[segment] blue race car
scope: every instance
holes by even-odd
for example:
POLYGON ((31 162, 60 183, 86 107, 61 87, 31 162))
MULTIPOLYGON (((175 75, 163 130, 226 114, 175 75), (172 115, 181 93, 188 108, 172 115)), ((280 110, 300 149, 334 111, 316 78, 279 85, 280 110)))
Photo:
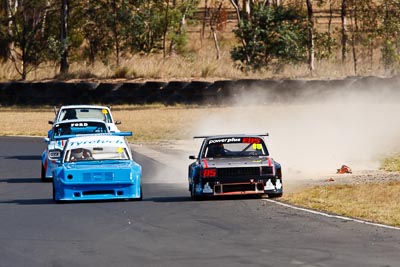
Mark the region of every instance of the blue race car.
POLYGON ((50 181, 52 177, 52 169, 56 167, 55 161, 60 158, 66 141, 71 134, 79 134, 81 135, 88 134, 109 133, 109 128, 107 124, 103 121, 99 120, 69 120, 56 123, 53 125, 50 136, 44 139, 47 144, 47 146, 43 152, 41 158, 41 179, 43 182, 50 181))
POLYGON ((189 165, 188 175, 189 189, 192 199, 197 199, 208 196, 235 195, 240 195, 255 194, 260 196, 265 194, 269 197, 278 197, 282 196, 282 178, 281 165, 270 156, 262 136, 266 136, 269 134, 255 135, 242 135, 226 135, 204 136, 194 137, 204 139, 197 157, 191 156, 188 158, 196 161, 189 165))
POLYGON ((131 151, 127 141, 124 137, 118 135, 124 135, 127 133, 118 133, 99 135, 91 135, 69 138, 65 146, 61 158, 57 162, 58 166, 53 171, 53 200, 57 202, 64 201, 99 200, 119 199, 142 200, 141 178, 142 174, 142 169, 140 165, 133 161, 131 151))

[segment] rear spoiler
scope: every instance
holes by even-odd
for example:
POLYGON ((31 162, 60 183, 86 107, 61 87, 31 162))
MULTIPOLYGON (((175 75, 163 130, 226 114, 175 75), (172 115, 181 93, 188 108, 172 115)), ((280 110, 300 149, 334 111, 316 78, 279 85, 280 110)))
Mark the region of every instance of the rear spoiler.
POLYGON ((211 137, 213 138, 228 137, 245 136, 269 136, 269 133, 264 133, 262 134, 240 134, 224 135, 215 135, 199 136, 195 136, 192 138, 197 139, 203 139, 211 137))
POLYGON ((64 140, 75 137, 80 137, 97 136, 133 136, 133 133, 131 132, 115 132, 113 133, 108 133, 90 134, 73 134, 60 136, 56 136, 55 135, 54 140, 64 140))

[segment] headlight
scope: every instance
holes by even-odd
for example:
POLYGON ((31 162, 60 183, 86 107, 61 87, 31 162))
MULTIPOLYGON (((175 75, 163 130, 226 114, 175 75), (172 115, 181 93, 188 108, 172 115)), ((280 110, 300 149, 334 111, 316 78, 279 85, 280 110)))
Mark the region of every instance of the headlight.
POLYGON ((50 150, 48 154, 48 158, 51 160, 56 160, 60 158, 61 156, 61 152, 62 154, 61 150, 50 150))

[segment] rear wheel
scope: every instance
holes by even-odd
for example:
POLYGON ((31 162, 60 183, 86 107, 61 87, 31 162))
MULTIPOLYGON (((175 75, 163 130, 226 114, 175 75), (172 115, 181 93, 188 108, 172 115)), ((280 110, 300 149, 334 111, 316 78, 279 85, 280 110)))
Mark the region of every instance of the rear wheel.
POLYGON ((140 187, 140 196, 138 200, 141 201, 142 201, 143 197, 142 187, 140 187))

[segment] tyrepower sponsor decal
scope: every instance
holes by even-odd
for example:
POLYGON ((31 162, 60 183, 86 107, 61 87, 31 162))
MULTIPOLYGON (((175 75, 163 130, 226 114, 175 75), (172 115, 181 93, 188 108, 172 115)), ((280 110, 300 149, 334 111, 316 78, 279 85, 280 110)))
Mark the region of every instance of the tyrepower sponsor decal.
POLYGON ((69 144, 70 147, 75 147, 83 145, 103 144, 124 144, 123 140, 119 139, 87 139, 89 140, 79 141, 71 141, 69 144))

